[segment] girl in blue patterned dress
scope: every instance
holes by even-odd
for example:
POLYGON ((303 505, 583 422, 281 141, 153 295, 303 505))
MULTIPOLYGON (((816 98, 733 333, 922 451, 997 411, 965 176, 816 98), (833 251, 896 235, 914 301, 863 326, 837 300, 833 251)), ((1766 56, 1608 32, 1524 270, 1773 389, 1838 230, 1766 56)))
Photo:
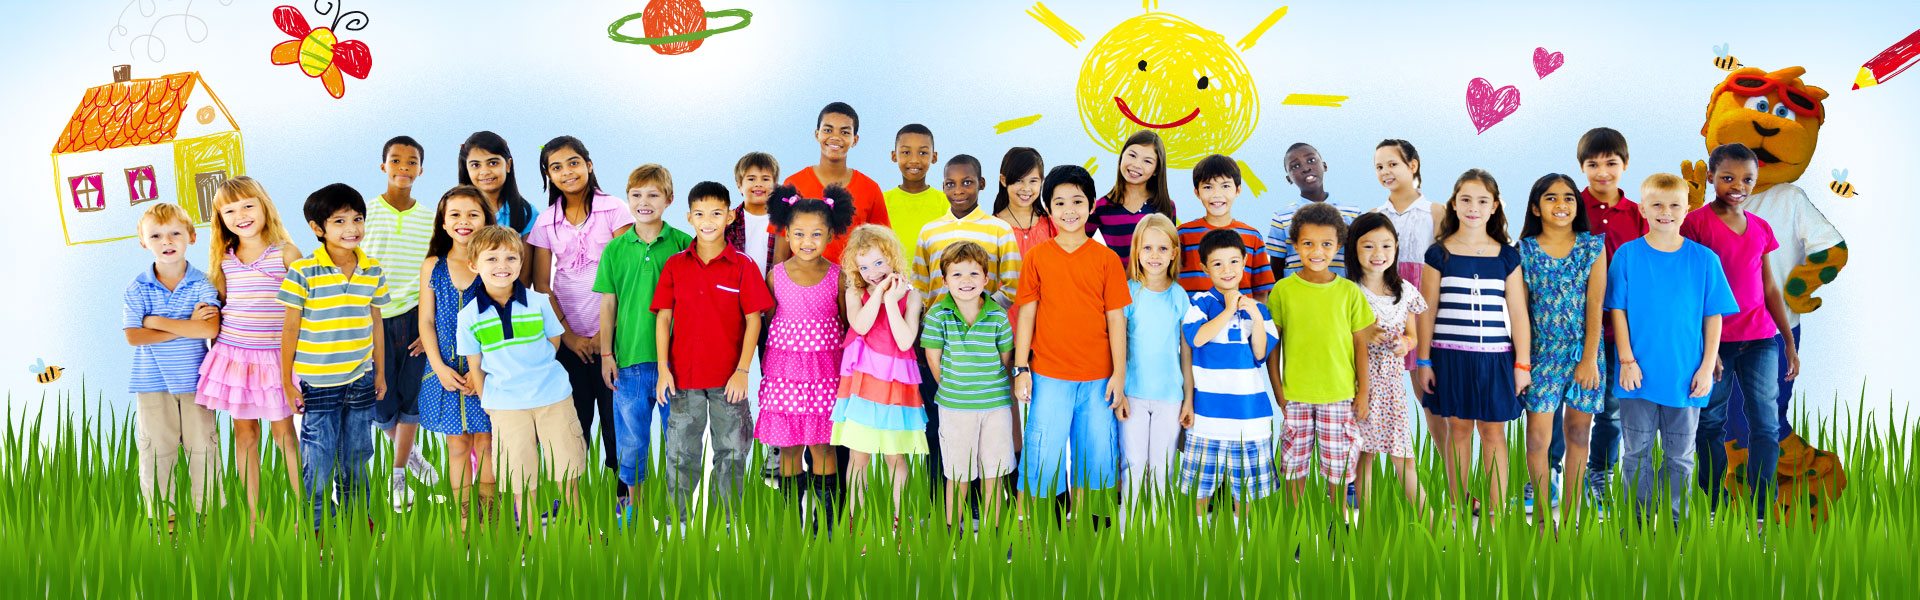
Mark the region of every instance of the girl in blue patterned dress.
POLYGON ((1606 366, 1599 351, 1603 300, 1607 274, 1602 237, 1591 232, 1574 181, 1564 174, 1548 174, 1533 185, 1519 245, 1532 327, 1532 383, 1520 396, 1527 412, 1526 447, 1528 468, 1533 490, 1547 490, 1551 473, 1548 456, 1556 413, 1566 406, 1563 424, 1567 452, 1564 485, 1566 501, 1560 523, 1568 523, 1577 514, 1587 457, 1592 418, 1603 409, 1606 366))
POLYGON ((457 314, 480 290, 467 242, 483 226, 495 224, 495 214, 487 209, 477 188, 464 185, 449 190, 440 200, 426 258, 421 269, 420 332, 430 369, 423 375, 418 400, 423 428, 445 435, 450 486, 458 504, 460 527, 465 528, 470 505, 467 489, 478 474, 477 494, 484 509, 492 505, 495 486, 490 420, 480 406, 478 394, 468 379, 468 363, 455 350, 457 314))

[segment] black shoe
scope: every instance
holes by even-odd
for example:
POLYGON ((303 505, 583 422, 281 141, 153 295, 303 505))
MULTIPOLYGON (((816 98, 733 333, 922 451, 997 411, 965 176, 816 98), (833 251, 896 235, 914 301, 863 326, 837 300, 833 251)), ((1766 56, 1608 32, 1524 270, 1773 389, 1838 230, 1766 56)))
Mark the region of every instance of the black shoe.
POLYGON ((831 539, 837 515, 839 490, 836 479, 833 475, 808 475, 799 476, 808 479, 814 502, 810 512, 814 514, 812 531, 816 536, 825 531, 827 539, 831 539))

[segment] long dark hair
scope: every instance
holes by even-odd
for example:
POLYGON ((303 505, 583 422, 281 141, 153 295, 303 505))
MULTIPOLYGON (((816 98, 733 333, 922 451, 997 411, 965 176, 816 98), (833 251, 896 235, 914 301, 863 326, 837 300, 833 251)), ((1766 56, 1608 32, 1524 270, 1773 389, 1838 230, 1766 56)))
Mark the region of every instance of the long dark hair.
POLYGON ((835 184, 823 188, 823 199, 802 197, 793 185, 782 185, 775 187, 769 195, 768 210, 770 223, 781 229, 787 229, 798 214, 816 214, 821 216, 828 226, 830 237, 838 237, 846 233, 853 221, 855 208, 851 194, 842 186, 835 184))
POLYGON ((1380 212, 1369 212, 1357 217, 1349 227, 1347 237, 1344 243, 1347 279, 1361 285, 1365 276, 1361 258, 1358 255, 1358 245, 1361 238, 1374 230, 1383 228, 1395 239, 1396 251, 1393 255, 1394 262, 1385 269, 1382 276, 1383 282, 1389 293, 1397 302, 1402 292, 1403 281, 1398 272, 1398 234, 1390 218, 1380 212))
POLYGON ((428 257, 446 258, 453 245, 453 240, 445 230, 445 214, 449 200, 459 197, 470 197, 479 204, 484 214, 484 226, 496 225, 496 214, 492 211, 486 210, 485 198, 479 189, 470 185, 459 185, 450 189, 441 196, 435 212, 432 232, 427 253, 428 257))
MULTIPOLYGON (((549 200, 549 206, 557 206, 564 196, 563 192, 553 185, 547 172, 547 161, 551 155, 561 149, 570 149, 577 153, 584 161, 591 163, 590 155, 581 140, 569 135, 562 135, 548 141, 541 149, 539 163, 543 186, 549 200)), ((601 187, 597 180, 597 174, 589 171, 586 199, 590 202, 594 195, 601 192, 601 187)))
MULTIPOLYGON (((1537 180, 1530 190, 1520 238, 1536 237, 1544 231, 1543 217, 1537 213, 1543 196, 1554 183, 1562 183, 1570 190, 1577 192, 1579 188, 1567 174, 1551 173, 1537 180)), ((1586 208, 1582 203, 1576 200, 1576 207, 1571 227, 1575 233, 1585 233, 1590 231, 1586 208)))
MULTIPOLYGON (((1156 160, 1155 171, 1143 184, 1150 196, 1145 207, 1171 218, 1175 218, 1175 204, 1167 189, 1167 170, 1165 145, 1161 137, 1151 130, 1141 130, 1130 136, 1120 147, 1120 152, 1123 156, 1127 148, 1137 145, 1149 145, 1154 149, 1156 160)), ((1116 165, 1115 184, 1105 196, 1111 204, 1123 204, 1126 181, 1124 171, 1116 165)))
POLYGON ((1501 245, 1511 245, 1512 241, 1507 230, 1507 220, 1501 200, 1497 182, 1489 172, 1482 169, 1475 168, 1465 171, 1456 182, 1451 193, 1447 198, 1445 215, 1442 221, 1439 234, 1436 241, 1442 243, 1458 231, 1460 223, 1453 205, 1464 183, 1475 182, 1482 184, 1493 196, 1494 209, 1486 226, 1486 233, 1501 245))
MULTIPOLYGON (((1001 176, 1010 182, 1022 178, 1029 173, 1038 172, 1044 180, 1046 172, 1041 154, 1032 147, 1014 147, 1009 149, 1003 157, 999 171, 1001 176)), ((1011 204, 1009 186, 1002 184, 997 190, 991 213, 997 214, 1008 209, 1011 204)), ((1037 196, 1032 206, 1035 217, 1044 217, 1048 214, 1046 207, 1037 196)))
POLYGON ((510 163, 499 196, 501 203, 508 208, 508 224, 516 232, 524 230, 533 217, 533 207, 522 195, 511 163, 512 154, 505 139, 492 131, 479 131, 471 135, 462 143, 457 160, 458 174, 457 181, 462 185, 471 186, 473 182, 465 164, 469 153, 473 150, 480 150, 503 157, 510 163))

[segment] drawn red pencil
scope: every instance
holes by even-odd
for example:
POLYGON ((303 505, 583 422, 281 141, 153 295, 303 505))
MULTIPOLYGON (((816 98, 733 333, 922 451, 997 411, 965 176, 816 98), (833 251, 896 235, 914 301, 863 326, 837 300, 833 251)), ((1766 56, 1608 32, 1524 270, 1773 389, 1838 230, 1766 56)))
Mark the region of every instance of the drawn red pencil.
POLYGON ((1884 83, 1920 61, 1920 30, 1916 30, 1866 62, 1857 74, 1853 89, 1859 89, 1884 83))

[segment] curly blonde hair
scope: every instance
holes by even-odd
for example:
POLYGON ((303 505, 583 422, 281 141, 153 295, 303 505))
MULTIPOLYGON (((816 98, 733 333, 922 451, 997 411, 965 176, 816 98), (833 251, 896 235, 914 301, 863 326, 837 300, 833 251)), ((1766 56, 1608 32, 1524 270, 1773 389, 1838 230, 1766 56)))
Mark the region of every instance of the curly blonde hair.
POLYGON ((849 235, 840 259, 840 265, 851 289, 866 291, 869 286, 867 281, 859 275, 859 255, 870 249, 878 250, 896 274, 909 275, 899 240, 890 228, 873 224, 865 224, 854 229, 849 235))

